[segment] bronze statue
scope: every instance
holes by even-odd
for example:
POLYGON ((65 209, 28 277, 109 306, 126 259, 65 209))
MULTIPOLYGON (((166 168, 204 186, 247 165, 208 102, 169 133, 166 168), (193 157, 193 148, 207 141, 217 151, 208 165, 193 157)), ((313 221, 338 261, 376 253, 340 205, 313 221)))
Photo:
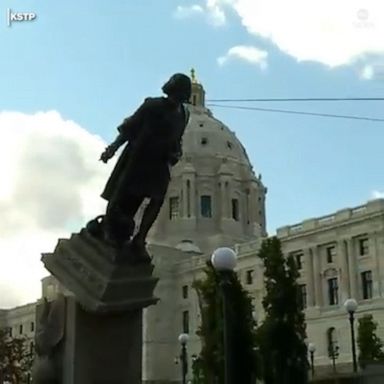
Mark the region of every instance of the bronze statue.
POLYGON ((147 234, 155 221, 163 204, 170 180, 171 167, 178 162, 182 154, 182 137, 189 118, 189 113, 184 104, 188 102, 191 96, 191 81, 189 77, 183 74, 174 74, 162 88, 163 92, 168 97, 147 98, 134 114, 128 118, 117 128, 119 133, 114 142, 108 146, 102 154, 100 159, 105 163, 110 159, 123 144, 127 143, 111 175, 101 196, 108 201, 106 212, 105 216, 99 217, 88 224, 88 230, 95 235, 100 236, 105 240, 119 248, 124 247, 130 239, 129 246, 139 258, 141 262, 149 262, 150 258, 145 247, 147 234), (145 198, 150 198, 149 203, 144 211, 139 230, 131 240, 135 226, 134 217, 145 198))

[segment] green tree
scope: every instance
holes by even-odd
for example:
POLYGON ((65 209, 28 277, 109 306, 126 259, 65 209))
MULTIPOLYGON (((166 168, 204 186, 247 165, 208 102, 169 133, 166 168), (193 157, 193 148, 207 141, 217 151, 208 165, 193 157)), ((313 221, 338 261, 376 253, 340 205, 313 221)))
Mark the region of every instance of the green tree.
POLYGON ((378 324, 374 320, 372 314, 366 314, 358 320, 358 335, 357 340, 359 351, 359 364, 363 369, 368 362, 380 361, 384 361, 383 342, 376 334, 378 324))
POLYGON ((0 329, 0 382, 4 381, 8 381, 14 384, 21 384, 26 382, 26 378, 31 369, 33 361, 33 354, 30 348, 28 340, 26 337, 10 337, 7 329, 0 329))
MULTIPOLYGON (((210 262, 205 269, 205 278, 194 283, 194 287, 198 295, 201 317, 201 323, 197 333, 202 343, 202 351, 196 360, 194 372, 196 373, 194 383, 204 384, 223 383, 224 379, 223 375, 224 369, 222 297, 220 283, 220 277, 214 269, 210 262)), ((243 384, 250 384, 255 382, 257 370, 256 351, 256 336, 255 329, 256 325, 252 315, 253 309, 251 297, 241 284, 235 272, 230 272, 228 276, 227 301, 229 322, 228 327, 230 338, 231 368, 232 374, 236 381, 243 384)))
POLYGON ((264 279, 266 294, 263 300, 263 305, 265 312, 265 318, 257 333, 258 341, 263 362, 263 379, 266 384, 302 384, 308 382, 308 368, 307 347, 305 343, 306 333, 305 317, 301 305, 297 280, 299 275, 295 260, 292 256, 285 258, 282 252, 279 238, 273 237, 263 241, 259 254, 264 264, 264 279))

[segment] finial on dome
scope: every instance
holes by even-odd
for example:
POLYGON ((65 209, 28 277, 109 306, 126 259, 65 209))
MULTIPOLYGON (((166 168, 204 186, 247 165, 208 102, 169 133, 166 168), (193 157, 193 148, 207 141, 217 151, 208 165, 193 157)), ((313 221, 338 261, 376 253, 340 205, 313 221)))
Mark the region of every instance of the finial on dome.
POLYGON ((191 74, 191 79, 192 83, 197 83, 197 81, 195 73, 195 69, 193 67, 190 72, 191 74))

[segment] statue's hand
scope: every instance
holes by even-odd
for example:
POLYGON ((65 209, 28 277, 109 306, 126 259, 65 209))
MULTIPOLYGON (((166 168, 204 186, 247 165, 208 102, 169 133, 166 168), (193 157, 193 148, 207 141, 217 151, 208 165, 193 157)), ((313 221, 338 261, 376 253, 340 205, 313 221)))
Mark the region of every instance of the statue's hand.
POLYGON ((117 149, 113 145, 109 145, 101 155, 99 159, 105 163, 107 163, 109 159, 111 159, 114 155, 115 154, 117 149))

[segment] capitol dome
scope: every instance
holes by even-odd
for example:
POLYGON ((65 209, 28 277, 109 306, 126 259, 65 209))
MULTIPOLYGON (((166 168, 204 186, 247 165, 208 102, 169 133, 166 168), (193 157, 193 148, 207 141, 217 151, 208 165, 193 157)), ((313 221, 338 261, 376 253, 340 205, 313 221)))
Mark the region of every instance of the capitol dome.
POLYGON ((261 181, 261 177, 256 176, 245 149, 234 133, 223 123, 214 117, 211 111, 205 107, 205 91, 192 70, 192 95, 188 108, 190 112, 190 119, 183 137, 183 156, 180 162, 173 168, 171 181, 163 208, 149 236, 150 242, 156 244, 164 244, 175 247, 183 241, 188 240, 204 252, 209 252, 218 245, 223 246, 249 240, 257 235, 265 234, 265 198, 266 190, 261 181))

